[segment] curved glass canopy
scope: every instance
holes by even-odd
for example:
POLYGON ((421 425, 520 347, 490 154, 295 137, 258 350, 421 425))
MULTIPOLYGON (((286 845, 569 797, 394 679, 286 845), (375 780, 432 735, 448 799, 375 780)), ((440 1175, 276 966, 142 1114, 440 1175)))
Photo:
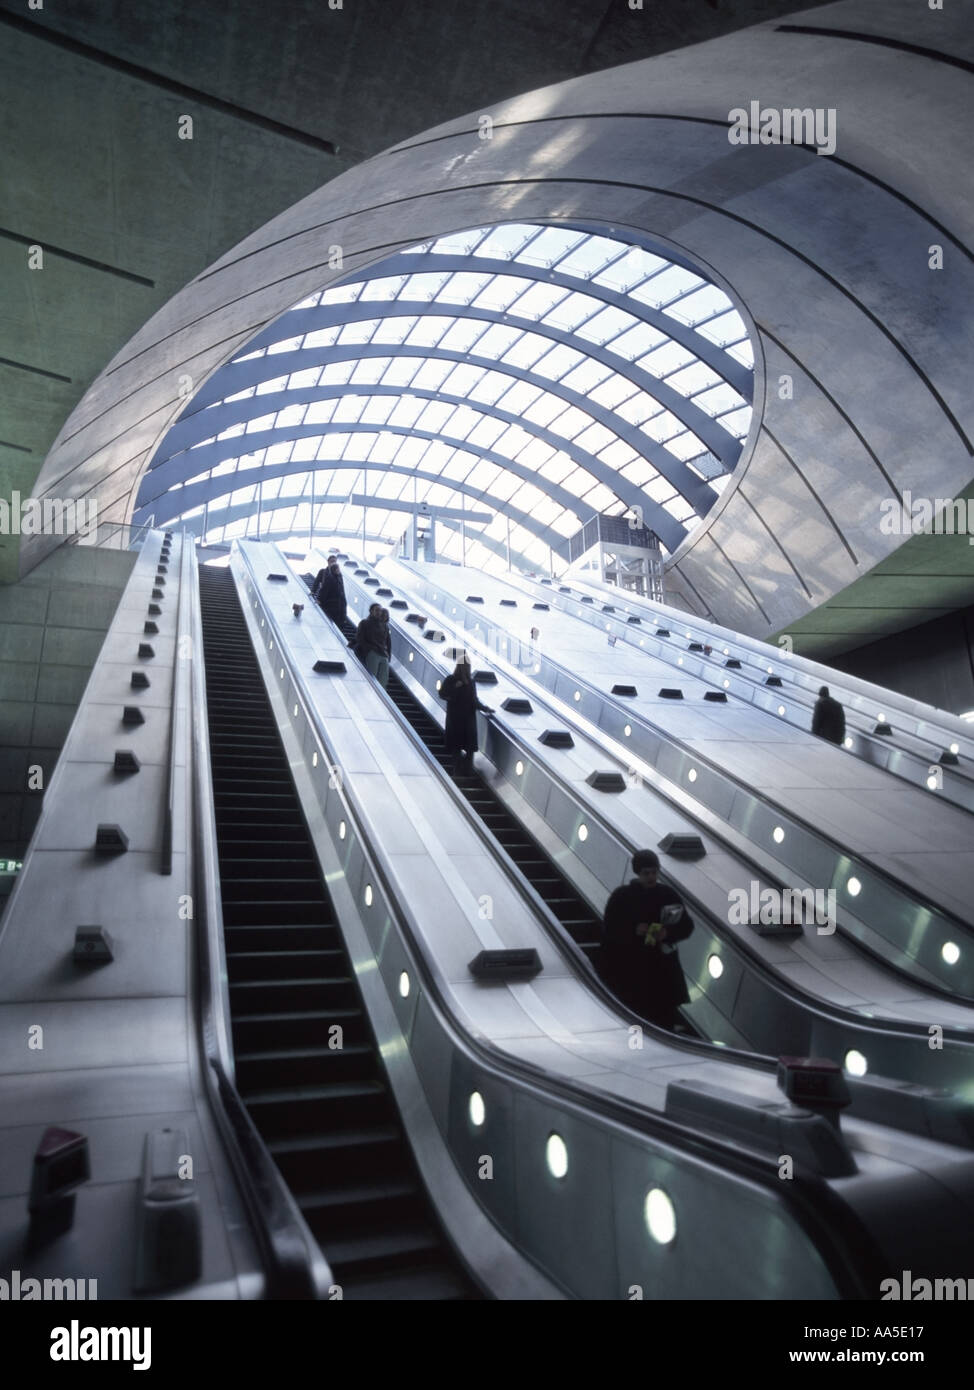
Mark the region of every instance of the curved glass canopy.
POLYGON ((710 510, 737 464, 751 421, 754 355, 744 322, 726 293, 668 253, 564 225, 507 224, 452 234, 402 251, 297 304, 216 372, 169 430, 142 480, 134 521, 184 525, 217 548, 245 535, 299 540, 354 537, 393 544, 418 510, 435 518, 438 555, 490 570, 503 558, 529 569, 547 567, 552 552, 566 556, 568 539, 593 514, 639 515, 671 553, 710 510))

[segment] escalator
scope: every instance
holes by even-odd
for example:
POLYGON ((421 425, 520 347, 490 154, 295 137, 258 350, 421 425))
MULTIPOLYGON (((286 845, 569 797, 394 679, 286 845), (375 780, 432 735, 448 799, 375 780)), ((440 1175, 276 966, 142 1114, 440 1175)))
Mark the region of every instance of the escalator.
MULTIPOLYGON (((548 855, 524 829, 480 775, 476 773, 452 778, 458 789, 483 823, 572 939, 594 962, 598 959, 601 925, 599 918, 573 888, 548 855)), ((435 759, 445 770, 450 771, 451 760, 446 751, 443 730, 410 693, 402 681, 390 669, 387 692, 403 716, 435 759)), ((356 626, 347 618, 341 629, 349 641, 355 637, 356 626)))
POLYGON ((482 1297, 458 1262, 438 1224, 407 1143, 346 950, 321 875, 230 571, 202 568, 199 575, 214 801, 237 1089, 289 1187, 347 1299, 461 1300, 482 1297))

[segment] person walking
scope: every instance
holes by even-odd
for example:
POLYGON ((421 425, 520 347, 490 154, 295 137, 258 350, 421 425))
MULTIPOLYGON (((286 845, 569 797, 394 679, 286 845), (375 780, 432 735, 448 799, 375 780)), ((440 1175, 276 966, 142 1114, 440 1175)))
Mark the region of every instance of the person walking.
POLYGON ((477 710, 491 714, 494 709, 481 703, 477 695, 469 663, 462 661, 457 663, 454 672, 443 680, 439 692, 440 698, 446 701, 445 744, 446 753, 452 758, 454 775, 474 774, 473 756, 478 747, 477 710))
POLYGON ((601 958, 602 976, 614 994, 628 1007, 657 1026, 671 1031, 678 1026, 678 1008, 690 1000, 675 944, 689 937, 694 925, 678 893, 672 888, 658 883, 659 857, 651 850, 639 850, 631 858, 635 879, 613 891, 606 904, 601 958))
POLYGON ((830 695, 828 687, 823 685, 819 691, 819 696, 814 707, 811 730, 812 734, 823 738, 837 745, 842 745, 845 737, 845 716, 841 704, 830 695))

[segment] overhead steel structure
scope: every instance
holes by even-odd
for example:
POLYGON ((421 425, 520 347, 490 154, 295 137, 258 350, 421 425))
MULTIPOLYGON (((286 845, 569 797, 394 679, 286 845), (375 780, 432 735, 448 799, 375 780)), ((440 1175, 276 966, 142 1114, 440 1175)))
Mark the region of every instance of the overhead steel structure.
POLYGON ((398 508, 425 508, 459 523, 441 549, 447 558, 489 565, 494 558, 463 519, 473 505, 492 508, 487 534, 530 568, 547 564, 551 549, 567 558, 567 537, 599 511, 644 519, 672 553, 710 510, 739 459, 752 419, 753 351, 746 323, 729 295, 661 246, 643 246, 578 228, 512 223, 439 238, 382 260, 334 288, 313 294, 261 333, 200 389, 163 441, 141 483, 136 520, 184 524, 214 546, 258 530, 262 536, 395 534, 398 508), (349 488, 368 495, 370 474, 373 493, 367 507, 351 499, 349 488))
MULTIPOLYGON (((416 135, 325 185, 231 250, 172 299, 109 364, 67 421, 38 478, 37 497, 95 497, 101 521, 128 521, 148 499, 143 480, 168 433, 217 372, 242 354, 281 345, 275 322, 293 309, 296 340, 274 365, 289 376, 264 440, 252 431, 250 448, 286 446, 287 457, 260 468, 265 487, 293 461, 309 466, 282 479, 301 504, 301 473, 323 463, 336 508, 372 449, 369 434, 386 439, 385 485, 391 501, 406 481, 388 466, 426 471, 415 484, 457 498, 472 469, 477 497, 491 468, 495 506, 506 510, 524 557, 544 556, 541 526, 553 543, 590 510, 622 512, 646 496, 645 518, 672 552, 665 583, 672 599, 735 630, 763 637, 826 607, 835 632, 876 637, 971 601, 973 552, 962 540, 950 565, 944 547, 884 526, 883 503, 902 496, 957 499, 973 484, 974 407, 969 387, 974 258, 969 239, 972 205, 965 160, 973 54, 968 3, 936 11, 908 0, 846 0, 659 57, 530 93, 416 135), (579 390, 591 419, 571 428, 570 381, 537 373, 544 352, 566 352, 586 320, 544 326, 558 296, 594 295, 592 283, 557 284, 539 271, 560 270, 493 258, 464 234, 509 225, 598 232, 622 244, 659 248, 733 292, 754 327, 753 419, 738 459, 729 421, 724 440, 693 390, 681 396, 680 417, 706 450, 677 454, 676 435, 655 439, 608 397, 600 403, 618 424, 596 416, 598 384, 579 390), (290 374, 315 365, 334 369, 333 387, 372 387, 358 418, 306 419, 332 402, 291 399, 290 374), (497 372, 518 340, 524 359, 506 364, 518 403, 501 418, 503 380, 490 379, 488 402, 441 373, 452 367, 497 372), (522 447, 564 455, 564 479, 497 447, 506 432, 524 429, 522 447), (514 319, 500 289, 510 270, 532 274, 533 313, 514 319), (408 342, 383 342, 373 322, 393 331, 392 306, 416 339, 426 377, 407 376, 408 342), (804 142, 776 143, 765 116, 787 110, 804 122, 804 142), (570 420, 526 420, 535 389, 550 392, 570 420), (405 299, 388 262, 398 256, 394 275, 426 276, 434 299, 405 299), (467 471, 441 483, 442 456, 453 449, 474 455, 467 471), (302 439, 276 433, 278 409, 304 410, 302 439), (396 355, 402 375, 368 381, 380 359, 396 355), (305 333, 336 334, 309 362, 305 333), (336 457, 296 458, 322 435, 336 457), (488 333, 496 340, 493 358, 466 360, 488 333), (408 383, 413 406, 373 388, 408 383), (626 423, 640 432, 641 457, 627 456, 626 423), (470 432, 461 437, 455 412, 469 411, 470 432), (896 551, 896 574, 879 568, 896 551)), ((633 360, 609 351, 612 324, 631 311, 634 284, 599 287, 605 343, 586 342, 585 356, 630 380, 659 328, 644 311, 657 307, 673 345, 683 346, 665 304, 640 306, 644 352, 633 360)), ((666 413, 676 404, 679 369, 633 382, 666 413)), ((269 381, 260 358, 234 365, 239 390, 218 389, 217 400, 269 381)), ((179 478, 173 465, 168 481, 184 483, 181 512, 209 503, 193 471, 179 478)), ((57 539, 27 535, 20 546, 21 573, 31 569, 57 539)), ((206 468, 234 469, 240 443, 213 439, 206 468)), ((233 507, 258 508, 257 495, 229 493, 227 518, 206 515, 207 527, 245 521, 233 507)), ((504 547, 491 525, 483 537, 489 551, 504 547)))

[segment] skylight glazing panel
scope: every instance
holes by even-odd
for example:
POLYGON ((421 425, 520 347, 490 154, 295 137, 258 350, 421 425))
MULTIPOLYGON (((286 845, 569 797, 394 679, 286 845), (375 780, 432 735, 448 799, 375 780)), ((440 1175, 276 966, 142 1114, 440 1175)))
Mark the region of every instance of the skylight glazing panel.
POLYGON ((500 467, 489 460, 479 456, 475 456, 467 481, 468 485, 479 492, 483 492, 489 489, 493 482, 500 473, 500 467))
POLYGON ((609 344, 611 350, 611 341, 636 325, 636 321, 631 314, 611 306, 604 309, 593 318, 579 326, 576 331, 579 337, 598 344, 609 344))
POLYGON ((454 407, 449 402, 431 401, 426 404, 425 408, 417 418, 416 423, 416 428, 429 433, 437 433, 443 430, 446 423, 453 413, 454 407))
POLYGON ((349 381, 351 385, 374 385, 380 382, 384 373, 390 364, 391 358, 366 358, 355 361, 353 368, 349 381))
POLYGON ((564 399, 549 393, 543 393, 532 405, 523 412, 524 419, 543 428, 547 427, 554 418, 561 414, 565 407, 564 399))
POLYGON ((638 391, 616 407, 615 414, 627 423, 638 426, 660 413, 662 407, 651 396, 644 392, 638 391))
MULTIPOLYGON (((239 401, 253 397, 256 389, 255 386, 249 386, 243 390, 226 397, 224 402, 213 404, 227 404, 239 401)), ((317 368, 314 375, 317 376, 317 368)), ((315 381, 310 384, 315 384, 315 381)))
POLYGON ((670 305, 664 311, 667 315, 689 326, 694 326, 721 313, 728 308, 730 303, 726 295, 714 285, 704 284, 699 288, 670 305))
POLYGON ((522 282, 523 291, 519 298, 510 305, 509 311, 513 317, 529 319, 536 322, 543 318, 551 309, 571 293, 559 286, 548 283, 534 283, 526 282, 528 287, 522 282))
POLYGON ((629 445, 617 437, 612 436, 609 443, 600 450, 595 451, 599 460, 615 470, 620 471, 628 464, 639 457, 636 451, 629 445))
POLYGON ((363 423, 382 425, 386 423, 395 407, 396 398, 387 396, 368 397, 360 418, 363 423))
POLYGON ((411 383, 413 389, 419 390, 438 391, 453 370, 453 365, 448 361, 433 359, 428 359, 421 362, 411 383))
POLYGON ((560 381, 566 373, 575 367, 585 359, 580 351, 562 344, 558 344, 543 357, 538 360, 534 367, 534 372, 555 381, 560 381))
POLYGON ((539 476, 554 484, 565 485, 567 479, 579 480, 590 476, 576 466, 573 460, 563 453, 558 452, 537 470, 539 476))
POLYGON ((464 305, 469 305, 493 278, 489 273, 455 272, 448 280, 436 296, 437 302, 464 305))
POLYGON ((746 338, 746 328, 740 315, 735 309, 731 309, 703 325, 697 330, 701 336, 720 346, 736 342, 742 337, 746 338))
POLYGON ((738 439, 745 438, 750 428, 753 410, 749 404, 736 410, 727 413, 719 417, 719 423, 729 434, 738 439))
POLYGON ((364 282, 353 282, 353 283, 331 287, 322 293, 319 301, 322 306, 356 302, 364 287, 364 282))
POLYGON ((369 343, 379 324, 379 319, 368 320, 350 323, 343 325, 340 332, 338 342, 340 346, 351 344, 359 345, 369 343))
POLYGON ((515 277, 502 275, 490 276, 488 283, 474 301, 474 307, 495 312, 504 312, 524 291, 524 280, 515 277))
MULTIPOLYGON (((616 409, 621 403, 634 395, 637 389, 632 381, 610 370, 604 381, 585 393, 592 402, 606 409, 616 409)), ((562 379, 565 385, 576 374, 572 373, 562 379)))
POLYGON ((313 461, 316 455, 319 440, 319 436, 309 437, 295 441, 290 461, 313 461))
POLYGON ((633 297, 658 308, 699 287, 705 283, 700 277, 679 266, 671 265, 668 269, 653 277, 644 286, 638 287, 633 292, 633 297))
POLYGON ((660 476, 657 471, 649 461, 642 457, 637 456, 627 463, 620 469, 620 475, 637 487, 645 489, 647 485, 657 480, 660 476))
POLYGON ((665 335, 646 323, 637 323, 634 327, 615 338, 609 345, 609 350, 629 361, 633 361, 652 351, 657 346, 667 341, 665 335))
POLYGON ((540 470, 546 462, 554 456, 557 451, 544 441, 533 437, 517 455, 516 461, 520 464, 533 470, 540 470))
POLYGON ((389 301, 395 299, 410 277, 406 274, 396 276, 382 277, 370 280, 365 283, 359 302, 374 301, 389 301))
POLYGON ((660 379, 696 360, 692 352, 675 341, 669 341, 638 361, 637 365, 643 370, 660 379))
POLYGON ((704 447, 701 441, 691 431, 687 430, 683 434, 676 436, 667 442, 667 451, 682 461, 694 457, 703 451, 704 447))
POLYGON ((385 432, 380 432, 373 442, 367 459, 370 464, 374 463, 381 466, 392 462, 402 443, 402 436, 385 432))
MULTIPOLYGON (((221 432, 216 437, 216 441, 221 441, 241 436, 245 433, 245 422, 237 422, 221 432)), ((281 423, 281 416, 285 414, 285 411, 279 411, 277 417, 277 423, 281 423)), ((303 414, 304 407, 299 407, 295 408, 303 414)))
POLYGON ((664 504, 666 511, 679 522, 685 522, 694 515, 694 508, 683 497, 678 495, 664 504))
POLYGON ((524 329, 510 325, 493 324, 489 326, 477 343, 477 357, 493 361, 500 360, 513 343, 521 337, 524 329))
POLYGON ((684 423, 670 412, 665 410, 640 426, 641 431, 657 442, 663 442, 683 432, 685 428, 684 423))
POLYGON ((474 410, 465 404, 455 408, 450 419, 448 433, 451 438, 465 440, 482 418, 482 413, 474 410))
POLYGON ((452 321, 438 316, 421 316, 416 319, 415 324, 408 334, 406 340, 409 345, 427 348, 435 347, 451 325, 452 321))
POLYGON ((248 435, 267 430, 272 428, 275 417, 275 413, 269 413, 258 417, 254 417, 246 422, 246 432, 248 435))
POLYGON ((240 363, 257 359, 264 357, 266 353, 266 348, 261 348, 252 352, 237 356, 232 359, 232 363, 240 363))
POLYGON ((490 230, 485 240, 477 246, 477 256, 501 260, 511 260, 537 232, 537 226, 522 224, 507 224, 490 230))
POLYGON ((485 416, 478 424, 468 437, 468 442, 480 448, 491 449, 494 443, 505 431, 507 427, 503 422, 485 416))
MULTIPOLYGON (((307 407, 308 406, 301 404, 286 407, 277 412, 275 419, 275 428, 279 429, 295 426, 299 426, 303 423, 307 407)), ((239 433, 243 432, 242 426, 238 427, 233 428, 239 433)))
POLYGON ((351 376, 355 364, 351 361, 340 361, 327 364, 322 371, 319 385, 330 386, 342 386, 347 384, 351 376))
POLYGON ((341 325, 330 325, 326 327, 314 330, 304 335, 303 342, 303 349, 314 349, 332 347, 337 340, 341 325))
POLYGON ((469 391, 469 401, 490 405, 494 404, 510 386, 512 375, 493 371, 485 371, 484 375, 479 383, 469 391))
POLYGON ((576 368, 564 376, 561 380, 562 385, 583 395, 590 395, 596 387, 614 375, 611 368, 591 358, 586 358, 576 368))
POLYGON ((700 361, 694 361, 686 367, 666 378, 666 384, 686 397, 691 397, 708 388, 722 382, 720 376, 700 361))
POLYGON ((409 276, 397 297, 403 301, 433 301, 439 292, 450 279, 450 272, 441 271, 439 272, 423 272, 409 276))
POLYGON ((301 497, 310 486, 310 474, 305 472, 280 479, 280 485, 278 489, 278 495, 282 497, 301 497))
POLYGON ((256 387, 256 395, 259 396, 279 392, 286 388, 288 378, 287 375, 282 375, 259 382, 256 387))
POLYGON ((445 370, 439 384, 445 394, 464 398, 486 375, 485 367, 468 364, 455 364, 447 362, 441 364, 445 370))
POLYGON ((708 450, 688 461, 688 466, 703 480, 708 482, 724 473, 725 469, 719 460, 708 450))
MULTIPOLYGON (((449 234, 426 244, 423 249, 439 255, 462 256, 473 254, 488 233, 488 229, 480 228, 449 234)), ((477 255, 482 253, 478 250, 477 255)))
POLYGON ((557 227, 545 227, 535 239, 526 244, 523 249, 517 256, 518 260, 534 266, 551 267, 586 239, 586 233, 557 227))
POLYGON ((694 404, 713 418, 732 410, 748 404, 735 389, 724 382, 700 393, 693 398, 694 404))
POLYGON ((353 423, 358 422, 367 402, 367 397, 348 394, 338 398, 333 419, 333 423, 353 423))
POLYGON ((640 283, 666 263, 637 247, 632 247, 621 258, 607 265, 605 269, 592 277, 592 283, 602 285, 620 294, 625 294, 634 286, 640 283))
POLYGON ((753 347, 750 340, 746 339, 741 342, 727 349, 728 355, 732 357, 750 370, 754 370, 754 356, 753 347))
POLYGON ((498 437, 493 446, 494 451, 513 460, 524 446, 531 442, 532 437, 518 425, 511 425, 498 437))
POLYGON ((605 512, 611 505, 617 501, 616 494, 602 483, 597 482, 588 491, 580 494, 580 500, 598 512, 605 512))
POLYGON ((594 423, 582 432, 574 440, 575 447, 590 453, 595 454, 617 438, 614 433, 599 423, 594 423))
POLYGON ((338 399, 325 399, 314 402, 309 405, 305 419, 306 424, 326 424, 330 422, 333 416, 338 399))
POLYGON ((574 439, 576 435, 592 423, 591 417, 575 406, 569 406, 561 415, 551 422, 550 429, 555 433, 569 440, 574 439))
POLYGON ((423 359, 404 356, 402 357, 393 357, 383 374, 381 384, 385 386, 404 387, 410 385, 414 377, 422 364, 423 359))
POLYGON ((443 336, 439 344, 444 350, 460 353, 469 352, 484 334, 487 327, 483 320, 467 319, 457 319, 443 336))
POLYGON ((268 355, 274 355, 289 352, 297 351, 302 346, 303 336, 300 335, 281 340, 272 344, 267 347, 266 351, 268 355))
POLYGON ((604 270, 608 263, 616 259, 624 249, 623 243, 603 237, 589 235, 571 252, 557 263, 556 269, 559 273, 587 280, 604 270))
POLYGON ((660 476, 643 485, 643 489, 652 501, 663 504, 676 496, 676 490, 668 480, 660 476))
POLYGON ((531 369, 538 360, 544 356, 548 349, 549 341, 535 334, 525 333, 504 355, 503 362, 508 365, 527 370, 531 369))
POLYGON ((285 389, 289 391, 310 389, 317 385, 317 381, 320 374, 320 368, 316 366, 311 368, 294 372, 288 377, 285 389))
POLYGON ((421 321, 418 315, 391 315, 385 317, 381 320, 372 337, 371 341, 373 345, 385 344, 390 345, 398 345, 406 341, 410 334, 421 321))
POLYGON ((600 301, 579 292, 573 292, 556 305, 544 318, 545 323, 566 332, 574 331, 585 321, 598 313, 602 306, 600 301))
POLYGON ((523 414, 533 402, 537 400, 542 394, 541 388, 525 382, 515 382, 497 402, 498 408, 510 414, 519 415, 523 414))

